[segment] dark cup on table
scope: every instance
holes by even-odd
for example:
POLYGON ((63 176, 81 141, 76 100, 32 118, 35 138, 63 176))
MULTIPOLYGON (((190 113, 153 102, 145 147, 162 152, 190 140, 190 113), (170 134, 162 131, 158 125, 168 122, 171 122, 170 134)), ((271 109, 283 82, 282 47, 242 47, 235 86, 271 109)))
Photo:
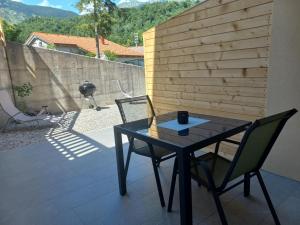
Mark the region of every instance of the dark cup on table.
POLYGON ((178 135, 181 136, 188 136, 189 134, 189 128, 186 129, 178 131, 178 135))
POLYGON ((188 111, 178 111, 177 114, 177 120, 179 124, 188 124, 189 119, 189 115, 188 111))

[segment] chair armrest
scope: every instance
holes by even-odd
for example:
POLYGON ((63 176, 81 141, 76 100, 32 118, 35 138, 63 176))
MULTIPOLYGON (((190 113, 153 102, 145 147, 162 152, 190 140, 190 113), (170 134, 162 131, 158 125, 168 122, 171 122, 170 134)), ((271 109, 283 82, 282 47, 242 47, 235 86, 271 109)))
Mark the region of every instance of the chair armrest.
POLYGON ((234 140, 229 139, 225 139, 221 141, 230 143, 234 144, 239 145, 242 143, 234 140))
POLYGON ((240 142, 234 140, 228 139, 224 139, 216 143, 216 146, 214 151, 215 155, 217 155, 219 151, 219 149, 221 142, 226 142, 237 145, 240 145, 240 142))

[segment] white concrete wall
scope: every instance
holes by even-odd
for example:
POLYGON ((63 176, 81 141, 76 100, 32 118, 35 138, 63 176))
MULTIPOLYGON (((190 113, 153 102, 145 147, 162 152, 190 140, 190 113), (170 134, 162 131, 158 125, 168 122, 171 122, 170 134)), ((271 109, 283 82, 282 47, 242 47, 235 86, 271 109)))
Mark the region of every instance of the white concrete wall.
MULTIPOLYGON (((141 67, 120 63, 86 57, 78 55, 40 48, 35 48, 13 43, 7 43, 7 50, 10 65, 13 83, 15 85, 20 85, 29 82, 33 85, 33 91, 31 96, 25 98, 25 102, 29 109, 35 110, 39 110, 42 105, 48 105, 51 112, 79 110, 88 106, 88 104, 78 90, 80 84, 87 80, 93 82, 97 88, 95 95, 96 102, 101 106, 114 103, 114 99, 123 97, 115 80, 120 80, 124 89, 129 91, 136 95, 141 95, 145 93, 144 69, 141 67)), ((9 88, 8 85, 4 86, 2 80, 8 76, 4 76, 8 71, 7 66, 3 64, 5 58, 1 50, 0 55, 0 87, 9 88)), ((1 119, 4 115, 0 113, 1 119)))
MULTIPOLYGON (((300 0, 274 0, 274 5, 272 35, 272 44, 270 62, 270 74, 268 78, 267 93, 267 114, 272 114, 292 108, 296 108, 300 110, 300 0)), ((274 147, 266 163, 265 168, 278 174, 292 178, 300 181, 300 113, 298 112, 287 124, 274 147)))

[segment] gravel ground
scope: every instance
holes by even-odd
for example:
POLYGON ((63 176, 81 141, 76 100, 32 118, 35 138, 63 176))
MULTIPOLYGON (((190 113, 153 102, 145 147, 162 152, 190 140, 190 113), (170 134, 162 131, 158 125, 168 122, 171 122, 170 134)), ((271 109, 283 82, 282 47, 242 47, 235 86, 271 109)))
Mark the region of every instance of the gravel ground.
POLYGON ((120 115, 118 109, 116 105, 110 105, 99 111, 91 109, 84 109, 79 112, 74 111, 65 113, 61 121, 62 127, 57 126, 53 127, 36 128, 30 127, 19 129, 14 129, 10 131, 3 133, 0 132, 0 150, 10 150, 32 144, 37 143, 44 141, 46 137, 49 133, 53 133, 67 131, 74 131, 79 133, 83 133, 97 129, 101 129, 111 127, 117 124, 122 123, 120 115))

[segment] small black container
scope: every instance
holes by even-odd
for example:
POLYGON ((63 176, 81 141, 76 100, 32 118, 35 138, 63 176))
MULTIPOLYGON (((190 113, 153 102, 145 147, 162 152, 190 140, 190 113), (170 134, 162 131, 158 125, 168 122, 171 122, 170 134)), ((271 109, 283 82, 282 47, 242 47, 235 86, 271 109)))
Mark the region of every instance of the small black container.
POLYGON ((188 111, 178 111, 177 114, 177 120, 179 124, 188 124, 189 115, 188 111))
POLYGON ((189 128, 185 129, 180 131, 178 131, 178 135, 181 136, 188 136, 189 134, 189 128))

